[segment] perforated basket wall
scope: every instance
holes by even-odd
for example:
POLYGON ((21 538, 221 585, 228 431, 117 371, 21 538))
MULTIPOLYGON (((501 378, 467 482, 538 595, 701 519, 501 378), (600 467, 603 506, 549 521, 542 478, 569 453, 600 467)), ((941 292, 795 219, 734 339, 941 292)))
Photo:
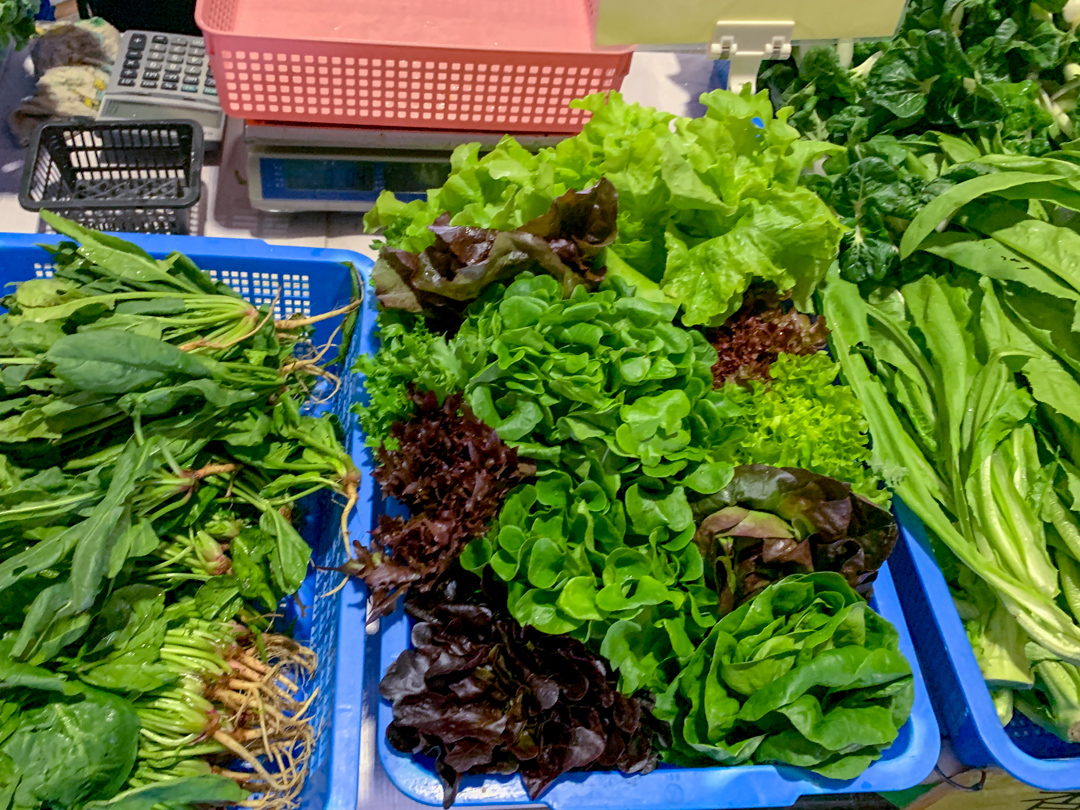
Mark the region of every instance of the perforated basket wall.
MULTIPOLYGON (((528 16, 520 20, 517 38, 496 50, 478 48, 431 46, 423 40, 433 26, 465 28, 466 22, 445 11, 446 4, 427 3, 423 10, 385 6, 384 15, 401 17, 394 45, 360 40, 327 41, 324 36, 338 27, 315 31, 311 18, 304 18, 306 4, 263 3, 259 0, 198 0, 197 19, 204 32, 223 109, 236 117, 287 121, 392 127, 567 133, 579 131, 589 114, 568 108, 572 98, 619 88, 630 66, 630 51, 594 51, 569 44, 562 51, 540 48, 531 36, 528 16), (275 38, 260 32, 285 30, 283 18, 295 18, 295 39, 275 38), (261 16, 246 13, 246 7, 259 1, 261 16)), ((500 19, 520 13, 521 0, 499 7, 508 0, 475 0, 475 19, 491 13, 500 19)), ((371 3, 359 0, 355 3, 336 3, 339 19, 362 14, 371 3)), ((594 12, 589 0, 563 0, 579 7, 578 24, 586 27, 594 12)), ((578 44, 591 40, 591 34, 566 38, 578 44)))
MULTIPOLYGON (((312 758, 302 803, 303 810, 355 810, 358 783, 360 723, 365 631, 365 592, 354 581, 332 596, 325 596, 342 583, 339 573, 313 569, 295 599, 285 605, 285 622, 293 624, 293 634, 315 650, 320 660, 314 680, 304 686, 308 696, 315 695, 310 711, 319 734, 312 758)), ((351 292, 350 270, 342 263, 351 262, 366 278, 371 261, 348 251, 274 247, 260 241, 136 235, 132 240, 157 258, 179 250, 216 278, 226 282, 254 304, 274 304, 276 318, 329 311, 347 303, 351 292)), ((311 544, 315 563, 320 569, 342 565, 346 556, 340 530, 341 505, 326 495, 303 500, 302 536, 311 544)), ((49 255, 36 243, 61 240, 56 235, 0 234, 0 285, 53 275, 49 255)), ((342 421, 347 438, 356 434, 348 393, 342 390, 316 408, 333 411, 342 421)), ((359 538, 371 523, 366 499, 350 520, 350 532, 359 538)), ((313 341, 319 345, 329 340, 338 322, 328 320, 317 325, 313 341)), ((372 304, 361 313, 356 332, 361 334, 374 311, 372 304)), ((348 368, 363 349, 358 339, 352 345, 348 368)))

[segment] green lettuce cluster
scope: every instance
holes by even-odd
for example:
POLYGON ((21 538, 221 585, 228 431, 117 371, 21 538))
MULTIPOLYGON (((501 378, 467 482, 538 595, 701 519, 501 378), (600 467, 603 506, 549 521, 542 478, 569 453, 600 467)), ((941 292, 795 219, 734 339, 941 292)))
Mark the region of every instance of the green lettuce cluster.
POLYGON ((466 399, 478 417, 495 428, 501 438, 537 464, 536 483, 517 488, 486 537, 473 541, 461 560, 473 572, 488 568, 510 584, 509 607, 516 620, 550 633, 566 633, 603 647, 621 643, 629 622, 660 631, 660 643, 642 644, 622 671, 624 691, 667 682, 661 666, 679 651, 685 656, 717 617, 716 596, 705 584, 702 557, 692 541, 695 529, 687 493, 713 493, 729 482, 733 467, 721 461, 734 413, 710 382, 715 353, 700 334, 672 325, 676 307, 643 300, 613 289, 591 294, 580 288, 565 300, 556 279, 526 274, 475 310, 449 345, 467 369, 466 399))
POLYGON ((809 768, 828 778, 851 779, 863 772, 893 742, 911 710, 914 694, 912 668, 900 650, 897 630, 879 615, 835 572, 787 576, 720 620, 657 702, 656 715, 672 724, 674 744, 664 758, 687 766, 781 763, 809 768))
POLYGON ((378 316, 381 349, 373 355, 361 355, 352 371, 363 375, 367 401, 353 406, 368 446, 374 448, 385 447, 391 451, 397 450, 396 441, 390 434, 393 423, 408 421, 414 413, 415 404, 409 395, 410 382, 420 390, 437 392, 441 398, 459 387, 460 366, 451 352, 444 337, 430 331, 422 318, 401 310, 383 309, 378 316))
POLYGON ((579 135, 532 154, 508 136, 495 149, 481 157, 477 144, 462 146, 453 154, 451 175, 442 188, 429 191, 427 199, 403 203, 385 191, 364 223, 369 230, 381 227, 388 245, 417 253, 435 241, 428 228, 443 212, 451 214, 451 224, 510 230, 544 214, 554 200, 569 189, 587 189, 606 177, 618 190, 618 238, 605 252, 608 274, 626 280, 652 300, 677 306, 686 325, 721 323, 740 306, 751 280, 763 279, 783 291, 792 290, 799 309, 812 312, 810 297, 835 255, 842 231, 841 224, 816 194, 799 185, 800 175, 822 155, 839 149, 828 144, 799 140, 799 133, 787 123, 788 110, 774 114, 766 92, 755 96, 718 91, 701 96, 707 114, 692 120, 623 101, 618 93, 595 95, 572 104, 594 114, 579 135))
POLYGON ((736 464, 764 464, 776 467, 796 467, 851 483, 854 491, 879 503, 888 503, 889 495, 869 468, 868 425, 859 400, 850 386, 837 382, 840 366, 823 353, 797 355, 782 353, 770 368, 771 382, 752 381, 746 387, 732 382, 722 388, 723 394, 740 409, 739 423, 746 432, 738 442, 731 460, 736 464))

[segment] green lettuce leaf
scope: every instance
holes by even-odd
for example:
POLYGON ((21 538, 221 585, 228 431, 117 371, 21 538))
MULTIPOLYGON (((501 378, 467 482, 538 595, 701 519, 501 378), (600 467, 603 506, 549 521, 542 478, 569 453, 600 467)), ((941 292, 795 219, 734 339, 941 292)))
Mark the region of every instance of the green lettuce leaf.
POLYGON ((897 629, 877 614, 835 572, 786 576, 719 621, 657 702, 656 716, 672 724, 674 743, 664 759, 685 766, 781 763, 804 767, 833 779, 854 779, 890 746, 910 714, 914 693, 911 666, 900 651, 897 629))
POLYGON ((447 213, 450 225, 512 230, 543 214, 552 201, 570 189, 587 189, 606 177, 618 192, 618 238, 605 252, 621 277, 642 289, 647 297, 677 305, 685 324, 719 324, 741 304, 743 295, 754 278, 770 282, 782 291, 793 290, 797 305, 811 312, 810 297, 834 256, 843 227, 816 195, 798 186, 800 176, 821 156, 837 150, 827 144, 799 140, 799 133, 786 122, 791 111, 773 112, 766 93, 750 96, 718 91, 701 96, 707 112, 703 118, 687 119, 624 101, 618 93, 598 94, 572 104, 593 114, 579 135, 532 155, 509 137, 482 158, 474 144, 456 150, 451 177, 442 188, 430 191, 426 200, 403 204, 385 193, 365 220, 367 229, 382 228, 388 247, 417 253, 435 242, 429 227, 447 213))

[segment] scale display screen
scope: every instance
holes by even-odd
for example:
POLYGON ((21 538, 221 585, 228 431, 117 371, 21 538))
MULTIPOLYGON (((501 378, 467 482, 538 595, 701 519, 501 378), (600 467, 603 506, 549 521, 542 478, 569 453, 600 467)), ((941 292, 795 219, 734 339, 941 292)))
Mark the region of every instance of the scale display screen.
POLYGON ((383 165, 383 176, 384 187, 396 192, 422 192, 429 189, 441 187, 449 179, 450 167, 448 162, 436 163, 420 163, 388 162, 383 165))
POLYGON ((357 162, 337 160, 305 160, 283 160, 282 177, 286 188, 292 191, 373 191, 375 186, 375 173, 371 162, 357 162))
POLYGON ((290 156, 258 157, 263 200, 296 200, 359 203, 373 202, 381 191, 389 190, 406 200, 421 197, 428 189, 441 187, 450 175, 449 161, 380 161, 367 158, 290 156))

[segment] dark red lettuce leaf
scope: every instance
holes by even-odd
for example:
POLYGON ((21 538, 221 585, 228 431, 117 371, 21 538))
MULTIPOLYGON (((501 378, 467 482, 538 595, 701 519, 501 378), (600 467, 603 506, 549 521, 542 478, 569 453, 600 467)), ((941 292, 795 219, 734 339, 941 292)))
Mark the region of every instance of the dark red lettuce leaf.
POLYGON ((430 227, 436 242, 419 254, 384 247, 372 274, 379 300, 385 307, 437 314, 438 318, 460 313, 490 284, 527 271, 547 273, 558 279, 567 297, 579 285, 594 287, 603 279, 603 268, 594 268, 594 259, 616 236, 617 192, 606 178, 587 191, 569 191, 554 201, 548 212, 512 232, 451 225, 449 215, 443 215, 430 227))
POLYGON ((412 515, 408 520, 383 515, 367 549, 355 542, 356 557, 341 569, 366 581, 372 597, 372 616, 389 614, 399 596, 409 587, 427 589, 453 562, 471 539, 483 535, 503 504, 506 494, 534 471, 531 465, 519 462, 516 450, 502 443, 495 431, 476 418, 459 394, 447 397, 440 407, 435 393, 412 394, 417 410, 410 422, 393 424, 391 432, 400 449, 393 452, 379 450, 380 467, 373 473, 386 496, 396 498, 408 507, 412 515))
POLYGON ((714 387, 719 388, 729 382, 745 383, 751 380, 770 380, 769 368, 780 353, 803 355, 823 350, 826 346, 828 332, 823 317, 813 318, 792 309, 785 310, 782 300, 776 294, 757 293, 748 295, 742 308, 722 325, 709 333, 710 342, 718 352, 718 359, 713 367, 714 387))
POLYGON ((852 491, 848 483, 797 468, 779 468, 762 465, 738 466, 728 487, 691 505, 698 525, 695 538, 719 596, 722 613, 734 609, 770 584, 788 575, 821 571, 837 571, 860 594, 869 598, 877 571, 891 553, 899 533, 891 513, 852 491))
POLYGON ((406 598, 406 611, 417 621, 412 630, 413 648, 403 652, 389 668, 380 685, 380 694, 392 703, 394 719, 387 731, 388 742, 401 752, 434 756, 436 770, 444 784, 444 808, 453 804, 462 774, 520 772, 530 796, 535 799, 562 773, 582 769, 618 769, 627 773, 647 773, 657 766, 659 748, 670 744, 669 728, 651 715, 652 697, 645 692, 631 698, 618 692, 617 681, 604 660, 568 636, 549 635, 517 623, 507 612, 505 587, 455 569, 427 592, 411 591, 406 598))

